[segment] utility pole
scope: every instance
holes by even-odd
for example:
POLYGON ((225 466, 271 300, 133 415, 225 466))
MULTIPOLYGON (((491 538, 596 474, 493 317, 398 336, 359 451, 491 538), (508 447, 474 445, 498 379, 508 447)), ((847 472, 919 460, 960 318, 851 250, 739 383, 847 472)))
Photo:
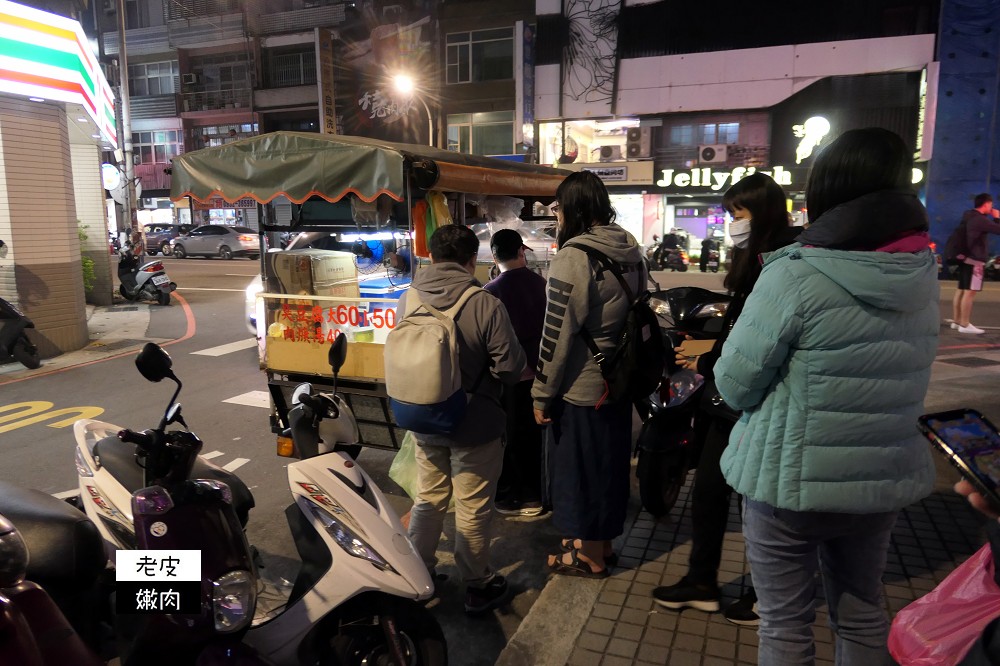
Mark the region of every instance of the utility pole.
POLYGON ((126 186, 125 210, 131 231, 138 231, 137 202, 135 179, 134 157, 132 140, 130 110, 130 97, 125 33, 126 27, 125 5, 124 0, 117 0, 118 36, 118 51, 120 100, 122 121, 120 143, 123 148, 126 186))

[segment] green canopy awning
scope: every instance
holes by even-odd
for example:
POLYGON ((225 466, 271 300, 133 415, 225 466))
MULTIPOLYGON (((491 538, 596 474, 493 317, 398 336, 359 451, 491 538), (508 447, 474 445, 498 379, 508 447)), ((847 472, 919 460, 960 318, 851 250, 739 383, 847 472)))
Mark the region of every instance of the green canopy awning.
POLYGON ((218 196, 231 203, 248 197, 264 204, 281 195, 299 204, 314 196, 335 202, 351 192, 369 203, 384 193, 397 201, 404 198, 404 174, 407 166, 418 166, 433 181, 421 184, 427 189, 493 194, 553 196, 558 185, 571 172, 492 158, 462 154, 427 146, 391 143, 368 138, 295 132, 274 132, 184 154, 173 159, 171 197, 175 201, 189 195, 202 203, 218 196))

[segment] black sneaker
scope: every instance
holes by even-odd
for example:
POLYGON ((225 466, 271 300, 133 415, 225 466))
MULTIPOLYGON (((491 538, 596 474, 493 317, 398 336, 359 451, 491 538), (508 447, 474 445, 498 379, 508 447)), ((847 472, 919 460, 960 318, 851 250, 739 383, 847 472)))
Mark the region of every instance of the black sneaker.
POLYGON ((500 606, 506 601, 510 591, 506 579, 500 575, 495 575, 484 588, 467 587, 464 605, 465 612, 472 615, 484 613, 500 606))
POLYGON ((692 608, 707 612, 718 612, 720 608, 720 600, 721 596, 719 588, 715 585, 694 584, 686 578, 682 578, 677 584, 669 586, 663 586, 655 588, 652 593, 657 604, 673 610, 681 610, 685 608, 692 608))
POLYGON ((734 624, 742 626, 759 626, 760 619, 757 613, 757 597, 754 590, 751 590, 727 608, 724 612, 725 619, 734 624))

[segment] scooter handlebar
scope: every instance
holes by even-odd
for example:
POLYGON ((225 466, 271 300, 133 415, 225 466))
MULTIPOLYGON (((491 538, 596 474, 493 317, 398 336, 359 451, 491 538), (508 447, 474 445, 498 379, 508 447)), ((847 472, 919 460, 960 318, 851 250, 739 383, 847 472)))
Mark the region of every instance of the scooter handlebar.
POLYGON ((117 438, 121 441, 138 445, 144 449, 148 449, 153 445, 155 440, 152 434, 146 431, 140 432, 131 431, 130 429, 125 429, 117 432, 117 438))

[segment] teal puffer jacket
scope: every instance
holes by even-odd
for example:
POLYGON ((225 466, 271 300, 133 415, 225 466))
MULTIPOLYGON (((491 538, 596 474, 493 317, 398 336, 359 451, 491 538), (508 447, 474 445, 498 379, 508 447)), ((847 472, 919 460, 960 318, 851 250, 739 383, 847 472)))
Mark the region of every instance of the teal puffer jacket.
POLYGON ((936 473, 928 444, 916 429, 916 419, 922 412, 936 350, 939 325, 939 291, 935 261, 930 251, 897 254, 809 248, 796 243, 770 255, 715 367, 716 386, 728 404, 745 412, 734 428, 720 466, 728 482, 739 494, 788 510, 869 513, 900 509, 928 495, 936 473))

